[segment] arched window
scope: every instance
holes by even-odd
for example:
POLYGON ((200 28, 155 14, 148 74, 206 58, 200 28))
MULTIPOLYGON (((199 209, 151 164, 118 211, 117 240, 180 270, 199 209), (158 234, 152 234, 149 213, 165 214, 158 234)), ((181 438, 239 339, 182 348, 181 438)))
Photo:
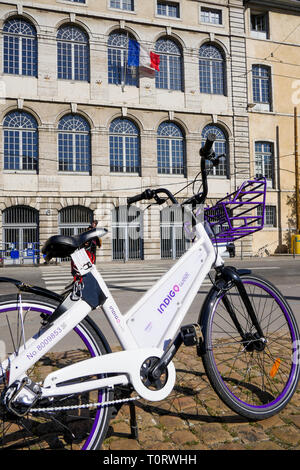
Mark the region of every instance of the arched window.
POLYGON ((58 149, 59 171, 82 172, 90 172, 91 162, 90 128, 88 122, 82 117, 78 115, 70 114, 63 117, 60 121, 58 127, 58 149))
POLYGON ((139 82, 138 72, 136 67, 128 67, 127 64, 128 46, 128 42, 132 37, 126 33, 121 31, 117 31, 110 34, 108 40, 108 83, 113 84, 125 86, 125 85, 132 86, 138 86, 139 82))
POLYGON ((8 114, 5 118, 3 123, 4 141, 4 170, 28 170, 37 171, 38 167, 38 138, 37 123, 34 117, 25 112, 16 111, 8 114))
POLYGON ((184 137, 180 127, 171 122, 164 122, 158 127, 157 147, 158 169, 158 174, 185 174, 185 160, 184 137))
POLYGON ((35 27, 27 21, 21 18, 13 18, 6 21, 3 28, 3 53, 4 73, 27 76, 32 76, 37 77, 38 60, 37 59, 37 35, 35 27))
POLYGON ((110 161, 110 168, 111 172, 138 173, 140 172, 140 144, 139 131, 136 125, 130 120, 122 118, 116 118, 111 124, 109 130, 110 161))
POLYGON ((223 55, 219 48, 211 44, 205 44, 201 46, 199 53, 199 66, 200 88, 200 92, 203 93, 225 95, 225 63, 223 55))
POLYGON ((210 171, 209 170, 209 175, 222 176, 229 177, 229 162, 228 145, 228 141, 226 136, 224 132, 220 127, 213 125, 206 125, 202 132, 202 144, 204 144, 208 135, 212 133, 216 135, 216 139, 214 145, 214 150, 217 156, 222 154, 226 155, 226 159, 225 157, 220 158, 220 162, 217 167, 213 167, 210 162, 206 162, 207 167, 210 171))
POLYGON ((178 90, 183 91, 183 66, 182 53, 180 48, 173 40, 166 38, 160 38, 156 43, 155 52, 160 55, 160 72, 156 71, 156 88, 166 89, 173 90, 178 90))
POLYGON ((89 81, 89 42, 87 34, 83 30, 76 26, 70 25, 64 25, 58 30, 57 37, 57 57, 58 79, 89 81))

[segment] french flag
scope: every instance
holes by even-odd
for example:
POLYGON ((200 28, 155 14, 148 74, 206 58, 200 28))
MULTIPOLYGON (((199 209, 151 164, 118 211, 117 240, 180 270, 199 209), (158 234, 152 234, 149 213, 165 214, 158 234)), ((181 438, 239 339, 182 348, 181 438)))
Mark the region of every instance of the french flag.
POLYGON ((128 47, 128 58, 127 62, 128 66, 144 67, 149 68, 153 70, 159 71, 160 57, 159 55, 151 51, 148 51, 135 40, 129 38, 128 47))

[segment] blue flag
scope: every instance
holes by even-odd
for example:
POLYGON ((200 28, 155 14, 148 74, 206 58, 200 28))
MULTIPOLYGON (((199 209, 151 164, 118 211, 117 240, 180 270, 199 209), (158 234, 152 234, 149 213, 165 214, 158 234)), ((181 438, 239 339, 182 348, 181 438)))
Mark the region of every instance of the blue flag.
POLYGON ((140 64, 140 45, 136 40, 130 39, 129 38, 128 49, 128 58, 127 62, 128 66, 134 66, 138 67, 140 64))

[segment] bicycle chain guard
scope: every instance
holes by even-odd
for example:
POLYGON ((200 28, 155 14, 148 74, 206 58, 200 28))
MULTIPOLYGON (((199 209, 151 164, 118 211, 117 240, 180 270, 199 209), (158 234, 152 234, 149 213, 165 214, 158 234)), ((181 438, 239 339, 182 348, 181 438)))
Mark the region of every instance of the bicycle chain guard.
POLYGON ((141 376, 141 372, 144 364, 148 362, 149 358, 155 357, 159 358, 163 355, 164 351, 157 348, 138 349, 121 351, 97 357, 92 358, 73 364, 62 369, 51 373, 45 379, 42 389, 42 397, 48 397, 62 395, 67 395, 73 393, 80 393, 89 390, 101 388, 112 387, 116 385, 131 383, 136 392, 140 397, 150 401, 159 401, 165 399, 171 392, 175 384, 176 374, 174 365, 171 361, 167 367, 167 377, 160 389, 149 389, 141 376), (88 380, 88 377, 101 375, 110 374, 110 377, 103 377, 96 380, 88 380), (87 377, 86 382, 79 381, 83 377, 87 377), (63 385, 69 381, 73 381, 71 385, 63 385))

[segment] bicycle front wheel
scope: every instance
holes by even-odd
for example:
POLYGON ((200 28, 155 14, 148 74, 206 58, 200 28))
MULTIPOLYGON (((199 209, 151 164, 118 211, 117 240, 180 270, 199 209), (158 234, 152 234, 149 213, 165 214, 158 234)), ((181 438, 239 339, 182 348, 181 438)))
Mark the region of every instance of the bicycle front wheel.
MULTIPOLYGON (((99 449, 106 435, 111 414, 110 407, 100 405, 93 407, 85 406, 93 403, 101 403, 113 400, 112 392, 106 389, 93 391, 41 400, 36 403, 36 408, 43 411, 31 411, 23 417, 19 417, 8 410, 3 400, 6 389, 3 382, 0 386, 0 449, 5 450, 36 450, 49 449, 78 450, 90 450, 99 449)), ((0 298, 0 330, 1 362, 12 353, 17 353, 19 348, 23 346, 23 341, 28 339, 37 332, 41 314, 51 315, 56 306, 54 302, 22 294, 22 313, 16 295, 11 295, 0 298)), ((87 316, 83 321, 79 324, 50 351, 37 362, 28 372, 28 377, 37 383, 41 383, 49 373, 58 369, 92 357, 99 356, 110 352, 97 327, 87 316)))
POLYGON ((222 401, 234 411, 249 419, 258 420, 267 418, 277 413, 287 405, 294 393, 298 383, 300 370, 298 357, 299 337, 298 327, 293 314, 288 304, 279 291, 270 283, 262 278, 250 275, 242 275, 241 278, 263 332, 265 343, 258 339, 255 328, 252 323, 237 289, 234 284, 225 292, 218 293, 217 288, 212 295, 210 312, 202 319, 204 342, 203 364, 208 377, 212 386, 222 401), (245 336, 243 341, 232 318, 232 313, 232 308, 245 336))

